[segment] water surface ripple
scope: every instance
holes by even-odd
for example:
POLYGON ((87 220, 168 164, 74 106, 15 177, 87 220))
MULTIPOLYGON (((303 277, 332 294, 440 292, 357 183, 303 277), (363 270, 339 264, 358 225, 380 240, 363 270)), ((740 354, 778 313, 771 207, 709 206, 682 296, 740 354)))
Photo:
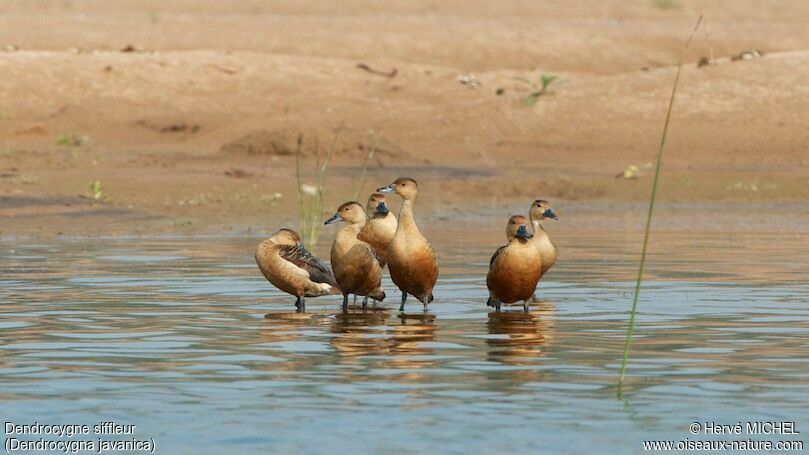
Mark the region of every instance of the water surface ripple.
MULTIPOLYGON (((638 452, 643 439, 685 439, 692 421, 794 420, 809 433, 809 250, 806 235, 699 235, 683 233, 658 236, 650 258, 649 280, 644 287, 625 399, 615 399, 615 388, 637 257, 636 238, 594 233, 560 245, 560 262, 540 285, 540 302, 526 315, 516 307, 500 314, 487 312, 485 275, 492 246, 470 250, 468 241, 448 235, 441 257, 442 273, 435 293, 437 301, 425 315, 416 302, 401 316, 392 302, 364 312, 358 307, 339 315, 339 297, 309 299, 306 314, 294 314, 293 300, 268 285, 254 267, 252 252, 256 239, 65 240, 43 245, 0 244, 0 408, 5 419, 16 422, 91 423, 106 419, 138 425, 138 434, 154 438, 164 453, 220 453, 224 451, 319 452, 327 450, 423 453, 440 448, 446 452, 493 451, 498 453, 543 448, 559 453, 638 452)), ((392 301, 398 299, 387 276, 384 284, 392 301)))

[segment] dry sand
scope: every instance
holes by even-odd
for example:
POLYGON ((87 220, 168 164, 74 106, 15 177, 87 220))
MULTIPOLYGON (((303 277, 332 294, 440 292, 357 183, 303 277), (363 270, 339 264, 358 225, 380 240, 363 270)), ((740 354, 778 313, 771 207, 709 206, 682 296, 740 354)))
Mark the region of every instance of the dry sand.
POLYGON ((306 182, 313 181, 313 146, 327 148, 339 130, 336 151, 327 179, 326 211, 353 196, 368 150, 377 142, 363 194, 401 174, 418 178, 424 191, 419 206, 426 218, 452 221, 450 215, 483 213, 494 216, 542 196, 560 207, 622 207, 641 220, 667 103, 681 46, 701 12, 706 17, 687 54, 671 126, 660 196, 664 203, 692 203, 706 207, 778 205, 806 220, 809 191, 809 2, 803 1, 693 0, 530 2, 452 1, 354 2, 180 1, 7 0, 0 5, 0 227, 3 236, 227 233, 273 229, 296 221, 295 138, 304 136, 306 182), (558 75, 548 94, 529 107, 523 101, 543 73, 558 75), (93 204, 88 198, 90 181, 102 182, 104 200, 93 204), (639 167, 638 179, 616 178, 629 164, 639 167), (754 48, 763 56, 735 61, 728 58, 754 48), (714 65, 696 66, 702 56, 714 57, 714 65), (480 83, 465 85, 459 75, 480 83))

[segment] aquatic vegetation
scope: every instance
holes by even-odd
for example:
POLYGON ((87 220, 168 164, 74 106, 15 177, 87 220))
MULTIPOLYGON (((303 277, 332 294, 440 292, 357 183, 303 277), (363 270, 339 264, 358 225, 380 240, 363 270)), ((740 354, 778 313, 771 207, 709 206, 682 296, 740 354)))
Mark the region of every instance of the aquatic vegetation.
POLYGON ((326 152, 321 151, 318 141, 315 139, 314 151, 315 157, 315 181, 314 185, 302 182, 303 142, 303 136, 299 135, 297 142, 297 150, 296 175, 299 199, 298 213, 301 236, 305 244, 312 245, 317 243, 322 222, 325 178, 337 141, 342 131, 342 126, 335 134, 330 147, 326 152))
MULTIPOLYGON (((681 56, 677 64, 677 68, 668 105, 656 159, 655 171, 653 179, 642 247, 641 255, 628 326, 621 364, 617 393, 618 397, 622 397, 622 387, 625 376, 628 357, 635 325, 637 310, 638 299, 644 271, 651 223, 654 209, 663 154, 665 147, 668 129, 681 73, 683 57, 681 56)), ((687 48, 702 20, 702 15, 700 15, 694 28, 685 43, 683 51, 687 48)))
POLYGON ((360 200, 363 188, 367 180, 367 172, 369 163, 373 156, 376 150, 379 141, 380 133, 374 136, 374 140, 368 154, 366 156, 363 167, 362 172, 355 189, 353 199, 351 200, 360 200))

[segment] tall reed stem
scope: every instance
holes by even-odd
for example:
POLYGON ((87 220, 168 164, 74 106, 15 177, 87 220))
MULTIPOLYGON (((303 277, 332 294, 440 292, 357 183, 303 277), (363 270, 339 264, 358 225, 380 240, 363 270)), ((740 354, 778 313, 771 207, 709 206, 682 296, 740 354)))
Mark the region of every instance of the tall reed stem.
MULTIPOLYGON (((673 84, 658 151, 648 210, 639 268, 635 288, 621 365, 617 393, 619 400, 622 396, 623 386, 632 338, 634 332, 638 301, 645 265, 651 224, 656 197, 661 166, 671 115, 681 73, 683 57, 682 54, 678 60, 676 73, 673 84)), ((693 30, 685 42, 682 53, 687 49, 704 16, 700 15, 693 30)))
POLYGON ((361 193, 367 180, 367 172, 369 163, 375 152, 378 144, 379 138, 381 134, 377 134, 374 138, 374 140, 369 152, 366 157, 362 171, 359 183, 356 188, 354 192, 353 200, 358 201, 360 200, 361 193))

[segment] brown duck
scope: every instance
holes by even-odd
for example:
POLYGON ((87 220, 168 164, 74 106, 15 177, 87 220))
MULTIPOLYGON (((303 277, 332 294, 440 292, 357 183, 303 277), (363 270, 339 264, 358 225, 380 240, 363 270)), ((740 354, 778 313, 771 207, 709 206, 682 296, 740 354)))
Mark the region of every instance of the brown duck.
POLYGON ((334 274, 329 266, 309 252, 304 246, 298 233, 290 229, 281 229, 269 238, 261 242, 256 249, 255 258, 259 268, 267 280, 280 290, 297 297, 296 306, 299 312, 305 311, 305 297, 315 297, 330 294, 339 293, 334 274))
POLYGON ((382 193, 394 192, 404 199, 399 213, 397 229, 388 249, 388 267, 393 281, 402 292, 402 300, 399 310, 403 311, 408 294, 412 295, 422 302, 426 311, 428 303, 433 302, 433 289, 436 283, 438 275, 438 266, 433 249, 420 231, 414 219, 413 209, 418 191, 418 184, 414 179, 403 177, 397 179, 391 184, 376 190, 382 193))
POLYGON ((529 302, 534 292, 542 273, 541 260, 536 246, 531 239, 532 235, 528 231, 526 227, 527 221, 524 216, 517 215, 510 218, 506 228, 506 232, 509 243, 499 248, 492 257, 490 261, 490 267, 487 277, 487 285, 490 295, 487 305, 494 307, 499 313, 502 302, 507 304, 523 301, 524 312, 529 310, 529 302))
POLYGON ((369 198, 366 207, 367 221, 358 238, 370 244, 380 259, 381 266, 384 268, 387 263, 388 251, 389 246, 396 232, 398 223, 395 216, 389 209, 386 204, 385 195, 377 192, 372 194, 369 198))
POLYGON ((557 247, 552 243, 541 222, 548 218, 558 221, 558 217, 553 211, 549 202, 545 200, 539 199, 533 202, 529 210, 529 216, 533 230, 533 242, 537 247, 541 255, 542 263, 542 273, 545 274, 554 264, 557 257, 557 247))
POLYGON ((375 254, 373 248, 367 243, 357 238, 366 223, 366 215, 362 206, 356 202, 347 202, 340 206, 334 216, 323 224, 329 224, 339 221, 344 221, 348 223, 338 233, 333 243, 331 251, 331 262, 336 280, 343 294, 343 313, 348 311, 348 294, 368 296, 380 301, 384 300, 385 294, 381 287, 382 268, 379 259, 375 254))

